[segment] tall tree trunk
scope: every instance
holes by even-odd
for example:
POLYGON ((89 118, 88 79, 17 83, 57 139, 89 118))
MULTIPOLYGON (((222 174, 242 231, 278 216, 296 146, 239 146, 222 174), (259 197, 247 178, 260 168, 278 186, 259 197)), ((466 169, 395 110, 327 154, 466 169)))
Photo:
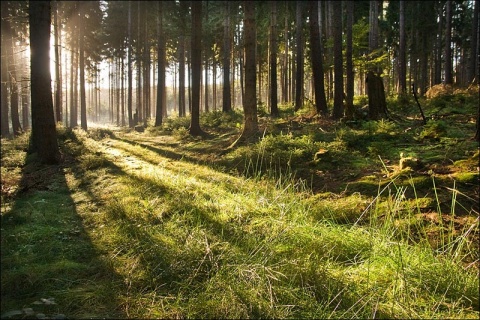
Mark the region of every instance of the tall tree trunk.
POLYGON ((230 73, 230 44, 231 40, 230 31, 230 1, 224 2, 225 8, 224 24, 223 59, 223 112, 227 112, 232 110, 231 100, 230 73))
POLYGON ((179 112, 179 116, 183 118, 186 114, 185 95, 185 31, 186 25, 185 27, 186 21, 185 16, 188 9, 186 1, 180 1, 180 7, 181 13, 180 11, 181 23, 181 34, 179 40, 178 54, 179 54, 178 61, 179 59, 179 87, 178 94, 179 112))
POLYGON ((56 81, 55 92, 55 101, 54 99, 55 107, 56 122, 62 122, 62 87, 60 67, 61 63, 60 56, 60 48, 59 39, 60 41, 59 32, 60 25, 58 22, 58 1, 54 0, 53 2, 54 8, 53 6, 54 24, 54 44, 55 66, 55 77, 56 81))
POLYGON ((256 44, 255 2, 244 1, 244 32, 245 54, 245 100, 243 105, 244 113, 244 121, 242 134, 237 141, 247 141, 255 137, 258 133, 257 105, 256 102, 256 54, 255 50, 256 44))
MULTIPOLYGON (((370 120, 377 120, 386 117, 386 102, 384 85, 381 77, 382 69, 377 65, 373 65, 367 73, 367 77, 366 81, 369 105, 368 115, 370 120)), ((378 4, 377 0, 370 0, 370 13, 369 22, 370 26, 369 37, 369 49, 372 56, 371 59, 377 58, 372 54, 378 47, 379 40, 378 39, 379 35, 378 26, 378 4)))
POLYGON ((435 46, 435 68, 434 84, 438 84, 442 83, 442 33, 443 25, 442 27, 443 15, 443 5, 437 2, 436 3, 437 19, 438 23, 437 30, 435 46))
POLYGON ((158 7, 157 20, 157 27, 158 45, 157 49, 158 53, 157 82, 157 90, 156 113, 155 126, 160 126, 163 121, 163 109, 167 107, 164 105, 165 81, 165 66, 166 62, 165 41, 163 26, 163 4, 161 0, 157 2, 158 7))
POLYGON ((399 73, 398 71, 399 82, 398 93, 403 94, 407 94, 406 77, 406 48, 405 17, 405 0, 400 0, 399 25, 399 58, 399 73))
MULTIPOLYGON (((142 62, 141 44, 143 40, 141 29, 141 23, 144 19, 141 8, 141 1, 137 1, 137 18, 138 16, 137 25, 137 37, 136 56, 137 78, 136 97, 137 95, 136 108, 136 113, 138 118, 138 122, 142 122, 144 115, 144 109, 142 101, 142 68, 143 60, 142 62)), ((136 126, 139 123, 135 123, 136 126)))
POLYGON ((59 160, 59 154, 53 105, 51 85, 50 62, 49 52, 50 44, 50 40, 51 10, 49 1, 32 1, 29 5, 30 45, 31 59, 31 85, 32 119, 31 147, 30 151, 37 152, 40 160, 45 163, 57 163, 59 160))
POLYGON ((199 0, 192 2, 192 36, 191 43, 192 77, 192 103, 191 120, 189 129, 189 133, 194 136, 204 135, 204 133, 200 127, 199 115, 200 107, 200 96, 201 64, 201 51, 202 47, 201 43, 202 31, 202 4, 199 0))
MULTIPOLYGON (((1 137, 10 137, 9 122, 8 94, 8 89, 7 85, 8 81, 8 66, 7 59, 1 59, 1 124, 1 137)), ((10 39, 10 35, 7 31, 8 29, 6 24, 8 23, 7 18, 8 14, 7 9, 8 1, 2 1, 1 4, 1 36, 2 34, 1 53, 2 57, 7 57, 6 42, 10 39)))
POLYGON ((144 91, 143 89, 144 112, 144 119, 143 124, 146 128, 148 124, 148 120, 150 117, 150 84, 150 50, 149 39, 147 35, 148 33, 148 29, 147 8, 148 2, 143 2, 143 11, 142 11, 144 19, 143 22, 143 35, 144 41, 143 61, 144 61, 143 65, 144 69, 143 73, 144 75, 143 79, 144 85, 143 84, 144 91))
POLYGON ((445 41, 445 84, 453 84, 453 76, 451 44, 452 24, 452 0, 446 0, 446 18, 445 41))
POLYGON ((318 1, 310 1, 310 20, 309 24, 310 28, 310 41, 311 49, 310 47, 312 69, 314 84, 314 90, 316 110, 318 114, 326 115, 328 112, 324 84, 324 78, 322 45, 318 20, 318 1))
MULTIPOLYGON (((282 102, 286 104, 289 100, 288 91, 288 72, 289 74, 288 67, 289 57, 288 52, 289 48, 288 43, 288 14, 285 14, 284 21, 284 49, 285 47, 283 58, 284 56, 283 65, 282 90, 282 102)), ((285 2, 285 9, 288 9, 288 6, 289 2, 285 2)))
POLYGON ((272 1, 271 4, 270 34, 270 55, 269 59, 270 71, 270 94, 269 92, 271 116, 275 117, 279 116, 278 104, 277 91, 277 29, 276 6, 276 1, 272 1))
POLYGON ((296 83, 295 96, 295 111, 298 111, 303 105, 303 99, 304 69, 303 42, 303 2, 297 0, 296 5, 296 61, 296 78, 295 85, 296 83))
POLYGON ((474 14, 472 24, 470 56, 468 72, 467 81, 470 83, 475 80, 475 83, 479 83, 478 74, 476 74, 479 69, 478 61, 479 53, 479 37, 480 21, 479 17, 480 5, 480 0, 474 0, 474 14))
POLYGON ((72 42, 71 47, 71 55, 70 64, 71 62, 70 81, 70 128, 74 128, 78 126, 78 114, 76 97, 76 89, 77 83, 76 79, 77 75, 77 62, 76 56, 77 46, 78 28, 74 27, 73 34, 71 42, 72 42))
POLYGON ((354 107, 353 103, 354 95, 354 81, 353 58, 353 32, 354 6, 354 0, 346 0, 347 12, 347 22, 346 57, 346 96, 345 113, 345 117, 349 120, 354 119, 354 107))
POLYGON ((332 1, 333 16, 333 24, 334 54, 334 96, 333 115, 332 115, 334 119, 339 119, 343 117, 344 110, 343 101, 344 94, 343 85, 343 65, 342 42, 342 1, 332 1))
POLYGON ((86 104, 85 81, 85 51, 84 44, 85 36, 84 32, 85 28, 84 15, 82 5, 80 2, 79 7, 80 21, 79 25, 80 29, 79 31, 80 35, 79 40, 80 44, 79 45, 79 50, 80 86, 80 90, 81 124, 81 128, 86 131, 87 129, 87 119, 86 104))
POLYGON ((12 129, 14 136, 21 134, 22 130, 20 123, 19 110, 19 99, 17 77, 17 65, 15 59, 15 54, 13 48, 14 41, 13 37, 10 39, 8 49, 9 52, 7 61, 9 61, 8 74, 9 72, 10 96, 10 108, 12 125, 12 129))
POLYGON ((133 112, 133 96, 132 89, 133 85, 132 64, 132 15, 131 0, 128 3, 128 64, 127 69, 128 87, 127 100, 128 100, 127 104, 129 125, 130 128, 134 127, 133 112))

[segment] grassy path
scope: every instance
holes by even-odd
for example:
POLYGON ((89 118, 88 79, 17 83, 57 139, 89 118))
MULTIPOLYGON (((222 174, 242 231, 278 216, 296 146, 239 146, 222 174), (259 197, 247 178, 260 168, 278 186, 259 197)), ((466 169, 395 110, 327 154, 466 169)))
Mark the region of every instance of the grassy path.
POLYGON ((406 209, 399 198, 388 212, 357 195, 342 198, 314 196, 293 181, 280 179, 276 183, 233 176, 198 163, 189 154, 179 154, 168 142, 140 140, 133 134, 88 135, 80 131, 63 134, 62 148, 67 156, 63 165, 53 168, 24 167, 18 178, 23 188, 2 211, 2 314, 17 311, 27 313, 23 308, 29 307, 48 316, 60 313, 68 317, 141 318, 428 318, 479 318, 478 271, 463 267, 455 256, 458 247, 468 245, 459 239, 445 252, 434 251, 427 243, 410 244, 408 229, 405 238, 394 223, 394 215, 409 214, 416 208, 406 209), (366 218, 358 225, 336 223, 329 217, 342 216, 347 211, 366 218))

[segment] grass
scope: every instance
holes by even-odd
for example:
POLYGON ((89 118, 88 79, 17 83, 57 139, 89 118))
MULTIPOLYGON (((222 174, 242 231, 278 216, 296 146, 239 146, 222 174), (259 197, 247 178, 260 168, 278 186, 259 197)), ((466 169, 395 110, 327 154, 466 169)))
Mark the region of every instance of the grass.
POLYGON ((2 141, 1 312, 5 319, 37 316, 79 318, 479 318, 478 278, 478 209, 475 205, 478 150, 466 139, 448 140, 447 133, 471 129, 471 124, 458 125, 445 119, 447 130, 436 141, 421 135, 425 128, 417 127, 407 130, 412 124, 381 122, 345 124, 330 123, 321 119, 292 117, 265 123, 263 137, 257 144, 222 153, 239 132, 237 113, 202 116, 202 126, 211 134, 207 140, 177 134, 186 121, 173 119, 162 127, 142 132, 96 129, 87 132, 59 128, 59 141, 66 160, 59 166, 40 166, 33 157, 26 158, 27 136, 2 141), (419 167, 400 169, 401 153, 421 160, 419 167), (445 151, 455 145, 454 154, 445 151))

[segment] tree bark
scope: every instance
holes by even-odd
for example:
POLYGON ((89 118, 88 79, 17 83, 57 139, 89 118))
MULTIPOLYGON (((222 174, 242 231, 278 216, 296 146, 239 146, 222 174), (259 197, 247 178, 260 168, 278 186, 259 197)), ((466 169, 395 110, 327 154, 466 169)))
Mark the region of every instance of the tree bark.
POLYGON ((298 111, 303 105, 303 95, 304 73, 304 67, 303 44, 303 31, 302 33, 303 25, 303 3, 300 1, 296 1, 296 42, 297 46, 296 51, 296 78, 295 85, 296 83, 295 96, 295 111, 298 111))
POLYGON ((316 112, 325 116, 328 112, 324 84, 324 78, 322 45, 318 20, 318 1, 310 1, 310 46, 311 60, 314 85, 315 98, 316 112))
POLYGON ((354 92, 354 81, 353 58, 353 30, 354 6, 354 2, 355 1, 351 0, 346 1, 347 11, 347 28, 346 51, 346 94, 345 115, 346 119, 350 120, 354 118, 354 108, 353 104, 354 92))
POLYGON ((201 53, 202 45, 201 47, 202 27, 202 2, 198 1, 194 1, 192 4, 192 34, 191 45, 192 75, 192 106, 191 119, 189 133, 194 136, 199 136, 205 134, 200 127, 199 115, 200 107, 200 96, 201 64, 201 53))
POLYGON ((129 127, 132 128, 134 127, 133 112, 133 96, 132 89, 133 85, 132 64, 132 15, 131 0, 128 3, 128 51, 127 74, 128 87, 127 98, 127 107, 129 127))
POLYGON ((157 90, 156 113, 155 126, 160 126, 163 121, 163 107, 165 109, 163 96, 165 91, 165 55, 166 57, 165 48, 165 42, 163 26, 163 5, 162 1, 157 1, 158 8, 157 19, 158 45, 157 49, 158 53, 157 82, 157 90))
POLYGON ((451 41, 452 26, 452 0, 446 0, 446 18, 445 41, 445 77, 444 84, 453 84, 452 65, 451 41))
POLYGON ((256 44, 255 2, 244 1, 244 26, 245 60, 245 100, 243 105, 244 113, 244 122, 242 134, 237 141, 248 141, 253 138, 258 134, 257 106, 256 101, 256 56, 255 51, 256 44))
POLYGON ((232 110, 231 100, 230 75, 230 32, 230 2, 226 0, 225 4, 224 29, 223 54, 223 112, 228 112, 232 110))
POLYGON ((270 55, 269 59, 270 73, 270 94, 269 92, 271 116, 278 117, 279 115, 278 105, 277 90, 277 32, 276 5, 276 1, 271 1, 270 4, 271 4, 270 33, 270 55))
POLYGON ((84 15, 82 5, 82 3, 79 3, 79 13, 80 17, 79 30, 80 37, 79 42, 79 51, 80 85, 80 96, 81 128, 86 131, 87 129, 87 118, 86 103, 85 80, 85 50, 84 46, 85 38, 85 31, 84 33, 85 28, 84 15))
MULTIPOLYGON (((384 85, 381 77, 382 69, 377 65, 372 65, 368 71, 367 74, 366 82, 369 105, 368 115, 370 120, 377 120, 386 117, 386 102, 384 85)), ((379 40, 378 21, 378 4, 377 0, 370 0, 370 12, 369 21, 370 25, 369 38, 369 49, 372 56, 371 59, 375 59, 377 57, 373 54, 378 47, 379 40)))
POLYGON ((31 65, 31 90, 32 112, 32 122, 31 145, 30 151, 37 153, 41 162, 50 164, 59 162, 59 154, 53 105, 51 84, 50 63, 49 51, 50 45, 50 30, 51 20, 50 16, 51 10, 49 1, 31 1, 29 5, 29 14, 31 65))
POLYGON ((343 117, 344 110, 343 99, 344 95, 343 84, 343 66, 342 43, 342 1, 333 1, 332 6, 334 16, 333 17, 333 24, 334 56, 334 98, 333 113, 332 115, 334 119, 339 119, 343 117))
POLYGON ((399 73, 398 71, 399 82, 398 93, 403 94, 407 94, 406 79, 406 51, 405 28, 405 0, 400 0, 399 24, 399 65, 399 73))

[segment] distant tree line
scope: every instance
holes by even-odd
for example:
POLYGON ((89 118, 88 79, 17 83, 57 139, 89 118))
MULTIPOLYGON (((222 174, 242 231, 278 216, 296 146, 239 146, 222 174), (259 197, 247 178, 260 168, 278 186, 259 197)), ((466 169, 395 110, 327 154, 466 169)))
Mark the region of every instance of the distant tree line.
MULTIPOLYGON (((369 95, 369 119, 378 119, 386 116, 386 96, 394 94, 408 94, 414 83, 418 94, 423 95, 432 85, 441 84, 466 86, 478 82, 479 30, 479 1, 440 0, 436 1, 371 1, 138 1, 48 1, 53 46, 52 87, 54 120, 66 126, 88 129, 87 121, 106 121, 122 126, 148 125, 151 118, 157 127, 169 115, 192 116, 191 134, 202 134, 197 122, 199 113, 220 110, 226 112, 239 107, 244 109, 246 121, 256 121, 257 108, 261 106, 274 117, 279 117, 279 104, 292 104, 296 110, 311 106, 318 114, 336 119, 354 117, 353 97, 357 95, 369 95), (100 83, 108 83, 108 99, 101 96, 100 83), (166 76, 173 69, 173 88, 167 89, 166 76), (102 66, 108 68, 108 79, 102 79, 102 66), (172 101, 173 108, 167 108, 167 101, 172 101)), ((31 1, 1 1, 2 80, 1 85, 1 136, 6 137, 18 134, 31 127, 34 107, 30 92, 30 65, 31 1)))

